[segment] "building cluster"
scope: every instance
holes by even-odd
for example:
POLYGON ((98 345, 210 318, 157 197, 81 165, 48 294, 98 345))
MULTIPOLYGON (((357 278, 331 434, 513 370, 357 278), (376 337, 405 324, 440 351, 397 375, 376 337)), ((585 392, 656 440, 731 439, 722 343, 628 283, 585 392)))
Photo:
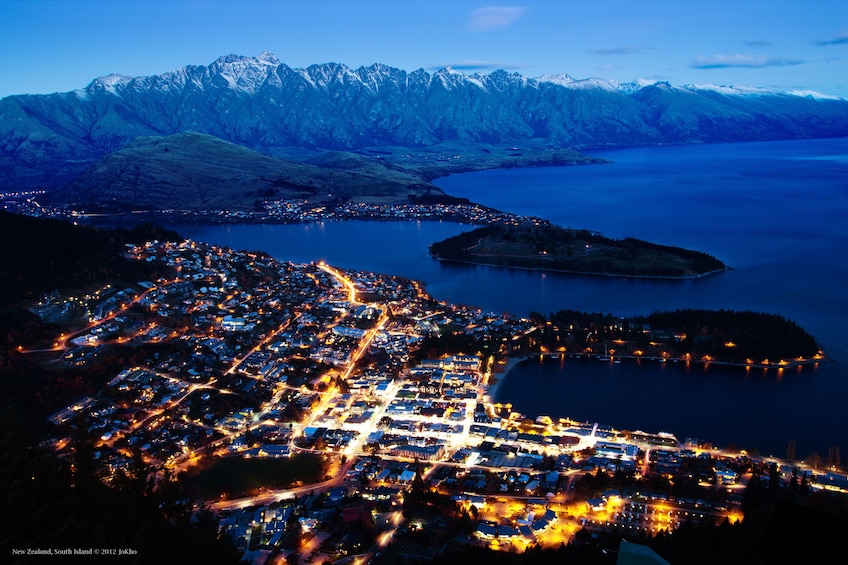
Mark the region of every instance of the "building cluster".
POLYGON ((175 218, 217 222, 229 222, 252 223, 257 222, 302 223, 355 220, 396 221, 419 220, 440 220, 479 225, 541 225, 549 223, 537 217, 523 216, 502 212, 471 203, 435 203, 419 204, 413 203, 395 204, 349 201, 339 202, 335 201, 299 199, 272 199, 263 201, 261 211, 229 210, 159 210, 157 214, 175 218))
MULTIPOLYGON (((502 212, 472 203, 414 203, 390 204, 350 201, 295 199, 270 199, 263 201, 256 210, 218 208, 214 209, 163 209, 150 212, 149 216, 177 221, 196 221, 216 223, 305 223, 329 221, 364 220, 386 221, 429 220, 439 220, 478 225, 548 225, 548 221, 532 216, 523 216, 502 212)), ((5 210, 35 217, 63 218, 72 221, 83 221, 89 216, 86 212, 55 207, 42 204, 37 200, 45 195, 43 190, 0 194, 0 202, 5 210)))
POLYGON ((61 211, 41 204, 38 200, 43 199, 47 192, 46 190, 31 190, 27 191, 14 191, 0 192, 0 204, 4 211, 36 217, 55 217, 63 213, 61 211))
MULTIPOLYGON (((466 542, 521 549, 530 544, 557 545, 572 538, 579 528, 653 532, 673 530, 685 521, 720 521, 739 512, 742 485, 758 462, 665 434, 620 431, 590 423, 543 417, 530 419, 495 401, 493 374, 503 370, 500 357, 523 352, 536 328, 530 320, 436 302, 414 281, 362 271, 341 271, 325 265, 280 263, 269 257, 187 241, 180 243, 152 242, 127 250, 135 259, 161 261, 171 269, 168 277, 124 289, 111 289, 73 304, 86 314, 86 327, 56 341, 69 363, 92 363, 90 353, 121 345, 133 352, 131 365, 110 377, 99 394, 76 401, 49 417, 56 430, 53 446, 62 454, 73 453, 75 427, 83 426, 98 439, 94 449, 106 479, 138 460, 177 472, 189 470, 199 461, 214 459, 286 459, 307 454, 321 456, 327 476, 320 484, 230 494, 236 499, 215 501, 222 529, 246 552, 303 551, 328 557, 379 550, 394 538, 413 538, 445 525, 442 513, 402 521, 399 512, 411 489, 422 486, 475 518, 466 542), (603 475, 699 485, 713 495, 703 499, 639 487, 578 491, 574 486, 586 478, 603 475), (430 355, 440 338, 463 339, 489 351, 430 355), (375 532, 376 541, 363 545, 367 531, 375 532)), ((845 479, 832 472, 820 481, 810 475, 813 487, 845 490, 845 479)), ((53 295, 37 308, 43 316, 53 316, 64 299, 53 295)), ((784 463, 780 480, 791 480, 784 463)))

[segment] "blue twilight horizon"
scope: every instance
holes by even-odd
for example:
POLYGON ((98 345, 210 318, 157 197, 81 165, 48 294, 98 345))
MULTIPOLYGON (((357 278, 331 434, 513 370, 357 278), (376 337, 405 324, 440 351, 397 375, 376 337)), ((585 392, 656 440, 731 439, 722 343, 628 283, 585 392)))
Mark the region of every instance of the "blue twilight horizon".
POLYGON ((269 50, 288 66, 299 68, 318 63, 339 62, 353 68, 381 63, 408 71, 423 68, 431 72, 448 66, 466 73, 487 73, 499 68, 531 77, 566 73, 577 79, 595 77, 622 82, 640 79, 685 84, 745 85, 783 91, 815 91, 848 99, 848 2, 841 0, 531 0, 506 2, 453 0, 105 0, 0 0, 0 96, 62 92, 85 87, 94 78, 114 73, 137 77, 158 74, 189 65, 207 65, 226 53, 253 56, 269 50))

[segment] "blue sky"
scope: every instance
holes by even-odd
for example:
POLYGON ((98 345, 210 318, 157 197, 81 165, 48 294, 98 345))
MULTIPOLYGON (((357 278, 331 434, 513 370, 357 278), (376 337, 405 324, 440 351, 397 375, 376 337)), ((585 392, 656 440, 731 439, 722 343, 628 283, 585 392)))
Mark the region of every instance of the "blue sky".
POLYGON ((47 93, 82 88, 96 77, 114 73, 135 76, 157 74, 191 64, 207 65, 223 54, 255 55, 268 50, 290 67, 305 67, 313 63, 340 62, 354 68, 378 62, 410 71, 420 68, 432 71, 449 65, 465 72, 484 72, 500 68, 530 76, 567 73, 576 78, 600 77, 624 82, 636 79, 667 80, 675 84, 704 83, 766 87, 781 90, 813 90, 848 98, 848 0, 533 0, 508 2, 451 0, 0 0, 0 97, 23 93, 47 93))

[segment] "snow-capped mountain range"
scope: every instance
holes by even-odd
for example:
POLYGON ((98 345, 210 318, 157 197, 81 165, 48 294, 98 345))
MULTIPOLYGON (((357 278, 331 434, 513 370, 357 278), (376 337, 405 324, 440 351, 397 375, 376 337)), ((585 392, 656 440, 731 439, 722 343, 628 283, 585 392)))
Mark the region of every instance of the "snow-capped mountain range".
POLYGON ((430 73, 422 69, 410 72, 379 64, 353 69, 335 62, 297 69, 285 65, 269 52, 255 57, 227 55, 206 66, 193 65, 159 75, 143 77, 112 75, 96 79, 82 90, 46 95, 15 95, 0 100, 0 189, 64 185, 99 158, 122 148, 140 136, 163 136, 188 131, 208 134, 273 156, 288 157, 324 151, 390 147, 422 148, 448 142, 473 147, 478 144, 543 148, 630 146, 663 143, 713 142, 843 136, 848 134, 848 101, 809 91, 782 93, 758 88, 708 85, 675 86, 666 82, 639 81, 618 83, 595 78, 577 79, 564 75, 531 78, 503 71, 468 75, 449 68, 430 73))

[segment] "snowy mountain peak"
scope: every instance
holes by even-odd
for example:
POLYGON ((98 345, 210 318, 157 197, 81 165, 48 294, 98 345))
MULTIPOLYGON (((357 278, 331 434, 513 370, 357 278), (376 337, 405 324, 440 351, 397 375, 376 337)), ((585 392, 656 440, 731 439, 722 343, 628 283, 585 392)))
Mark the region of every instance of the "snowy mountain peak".
POLYGON ((268 51, 263 51, 256 59, 261 62, 273 65, 280 65, 281 61, 272 53, 268 51))
POLYGON ((431 78, 435 81, 437 81, 447 90, 451 90, 459 86, 468 82, 468 76, 461 72, 449 66, 434 72, 431 78))
POLYGON ((727 86, 723 85, 707 84, 702 84, 698 83, 684 85, 683 88, 696 92, 703 91, 715 92, 723 95, 734 96, 769 95, 775 94, 774 92, 763 88, 738 85, 731 85, 727 86))
POLYGON ((561 74, 557 75, 544 75, 535 79, 542 84, 542 82, 555 84, 572 89, 591 89, 602 90, 612 92, 616 91, 615 86, 608 81, 603 79, 592 77, 584 79, 576 79, 567 74, 561 74))
POLYGON ((555 74, 543 75, 535 78, 539 82, 545 82, 557 84, 564 86, 568 86, 575 82, 574 78, 568 74, 555 74))
POLYGON ((257 57, 248 57, 236 55, 227 55, 219 58, 208 68, 209 72, 219 80, 223 79, 228 87, 250 94, 254 93, 268 80, 273 76, 275 69, 281 65, 280 61, 270 52, 264 51, 257 57))
POLYGON ((654 85, 657 82, 646 79, 639 78, 632 81, 623 83, 619 83, 616 81, 611 81, 611 84, 617 88, 621 92, 625 94, 632 94, 648 86, 654 85))
MULTIPOLYGON (((689 84, 682 86, 674 85, 667 81, 659 81, 640 78, 629 82, 620 82, 614 79, 607 80, 594 77, 579 79, 565 73, 544 75, 534 78, 529 78, 519 73, 508 73, 500 69, 486 74, 480 73, 468 74, 449 65, 430 74, 422 69, 409 73, 378 63, 353 70, 341 63, 325 63, 310 66, 304 69, 291 69, 314 87, 325 87, 330 84, 356 82, 368 85, 369 89, 379 91, 379 84, 386 81, 403 81, 424 79, 429 85, 435 80, 445 88, 451 89, 466 85, 472 85, 486 90, 491 87, 498 88, 508 80, 512 83, 535 87, 544 83, 554 84, 573 90, 596 90, 630 95, 647 87, 690 93, 711 92, 728 96, 755 96, 778 95, 782 93, 763 88, 737 85, 689 84)), ((231 54, 222 56, 206 67, 188 67, 149 78, 158 79, 184 76, 192 69, 197 69, 212 76, 218 77, 218 83, 248 93, 254 93, 264 84, 278 84, 280 78, 273 76, 280 67, 288 68, 270 51, 264 51, 254 57, 231 54)), ((123 88, 136 78, 113 74, 94 80, 89 87, 104 89, 113 93, 123 88)), ((782 94, 819 100, 844 100, 838 97, 810 90, 794 90, 782 94)))
POLYGON ((504 70, 466 74, 452 67, 429 73, 422 68, 411 72, 379 64, 352 69, 340 63, 315 64, 305 68, 289 68, 268 51, 253 57, 226 55, 207 65, 193 65, 148 77, 105 76, 66 96, 9 96, 0 101, 0 186, 59 186, 96 160, 142 136, 160 136, 189 131, 200 132, 271 154, 286 155, 291 151, 345 150, 386 147, 424 147, 447 143, 457 147, 485 144, 507 147, 597 147, 845 136, 848 131, 848 101, 809 90, 781 93, 747 87, 696 84, 678 88, 662 82, 638 80, 623 84, 597 78, 577 79, 567 74, 543 76, 537 79, 504 70))
POLYGON ((230 65, 235 63, 239 63, 248 61, 252 58, 248 57, 234 54, 229 54, 221 56, 212 63, 209 67, 217 67, 230 65))
POLYGON ((236 55, 232 54, 220 57, 209 66, 209 69, 218 72, 234 69, 240 72, 246 71, 251 72, 257 70, 267 71, 268 67, 275 67, 282 64, 271 52, 265 51, 256 57, 252 57, 236 55))
POLYGON ((361 83, 362 79, 357 74, 344 64, 338 63, 326 63, 311 65, 306 69, 296 70, 315 88, 326 88, 333 84, 344 84, 353 81, 361 83))
POLYGON ((114 93, 120 87, 132 81, 134 78, 123 75, 114 73, 105 76, 96 78, 88 87, 87 89, 93 89, 103 90, 114 93))
POLYGON ((785 93, 794 96, 809 98, 817 100, 830 100, 839 101, 844 99, 837 96, 826 94, 811 90, 792 90, 785 93))

